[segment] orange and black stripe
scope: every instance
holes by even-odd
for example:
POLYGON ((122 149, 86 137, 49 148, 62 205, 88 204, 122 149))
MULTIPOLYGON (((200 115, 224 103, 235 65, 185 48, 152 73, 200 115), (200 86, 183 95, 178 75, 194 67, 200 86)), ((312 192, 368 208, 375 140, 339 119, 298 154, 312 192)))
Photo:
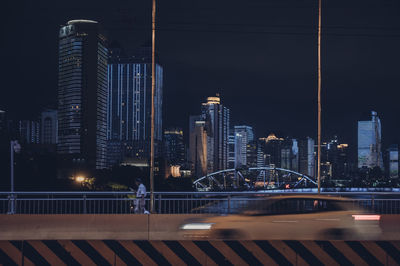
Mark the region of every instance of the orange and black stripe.
POLYGON ((400 242, 396 241, 299 241, 290 240, 282 241, 274 240, 270 241, 266 240, 250 241, 245 240, 185 241, 105 240, 31 240, 27 241, 0 241, 0 264, 5 265, 400 265, 400 242))

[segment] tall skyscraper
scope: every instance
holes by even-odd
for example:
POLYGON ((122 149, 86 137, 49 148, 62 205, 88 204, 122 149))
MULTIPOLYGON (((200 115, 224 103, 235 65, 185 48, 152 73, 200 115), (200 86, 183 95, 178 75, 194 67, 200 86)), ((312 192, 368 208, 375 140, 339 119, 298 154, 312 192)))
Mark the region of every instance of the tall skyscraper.
MULTIPOLYGON (((149 159, 150 155, 151 121, 151 92, 152 84, 151 47, 144 47, 134 55, 136 56, 125 57, 121 57, 117 54, 111 56, 108 66, 108 81, 107 136, 108 140, 121 141, 125 146, 125 156, 140 159, 149 159)), ((155 89, 155 126, 154 130, 155 148, 155 157, 160 156, 162 137, 162 99, 163 77, 163 68, 157 62, 156 66, 155 89)))
POLYGON ((387 156, 388 174, 389 178, 399 178, 399 152, 398 145, 390 145, 390 146, 387 151, 387 156))
POLYGON ((266 138, 259 138, 259 144, 261 153, 259 153, 259 164, 263 161, 265 166, 277 167, 281 167, 281 154, 282 144, 284 140, 284 139, 276 137, 276 135, 272 133, 266 138), (264 157, 262 160, 260 156, 264 157))
POLYGON ((96 21, 86 20, 71 20, 59 30, 59 67, 58 90, 58 138, 57 151, 63 158, 62 168, 70 169, 72 161, 79 161, 82 167, 89 169, 100 169, 106 167, 107 108, 107 63, 108 51, 105 45, 105 37, 99 33, 99 25, 96 21))
POLYGON ((293 139, 285 139, 282 144, 281 153, 281 167, 285 169, 296 171, 298 170, 298 165, 297 167, 298 161, 298 152, 297 141, 293 139))
POLYGON ((235 168, 235 137, 234 130, 230 129, 230 132, 228 138, 228 168, 231 169, 235 168))
POLYGON ((209 128, 207 132, 207 162, 208 172, 212 172, 220 170, 227 169, 228 165, 228 142, 230 117, 230 113, 229 109, 221 104, 221 100, 218 94, 217 96, 213 97, 208 97, 206 102, 202 104, 202 119, 207 123, 209 128))
POLYGON ((23 121, 19 121, 19 134, 21 143, 32 144, 39 144, 40 140, 40 127, 38 122, 34 121, 22 120, 23 121))
POLYGON ((248 151, 248 144, 254 140, 254 136, 253 129, 252 127, 243 125, 244 126, 235 126, 234 128, 235 140, 235 168, 246 167, 248 167, 248 159, 250 156, 247 151, 248 151))
POLYGON ((190 116, 189 127, 190 136, 189 137, 189 162, 191 166, 192 173, 195 177, 199 177, 203 176, 207 174, 207 161, 208 163, 207 156, 207 127, 206 122, 202 120, 201 116, 190 116))
POLYGON ((313 177, 315 176, 315 157, 314 146, 315 142, 312 138, 308 137, 305 139, 301 139, 298 141, 299 161, 299 172, 308 176, 313 177))
POLYGON ((56 144, 58 140, 58 127, 57 110, 46 110, 41 113, 40 138, 41 145, 42 144, 56 144))
POLYGON ((348 161, 348 144, 340 144, 336 136, 328 142, 322 144, 321 149, 321 179, 327 179, 338 180, 346 178, 349 174, 350 168, 348 161))
POLYGON ((2 110, 0 110, 0 133, 2 133, 6 131, 6 112, 2 110))
POLYGON ((178 128, 170 128, 164 131, 164 156, 167 161, 170 165, 178 165, 183 166, 186 162, 185 158, 186 158, 185 146, 183 138, 183 133, 182 129, 178 128))
POLYGON ((371 114, 372 117, 370 121, 358 121, 358 168, 362 168, 364 167, 368 168, 379 167, 383 169, 383 162, 381 148, 381 123, 376 111, 372 111, 371 114))

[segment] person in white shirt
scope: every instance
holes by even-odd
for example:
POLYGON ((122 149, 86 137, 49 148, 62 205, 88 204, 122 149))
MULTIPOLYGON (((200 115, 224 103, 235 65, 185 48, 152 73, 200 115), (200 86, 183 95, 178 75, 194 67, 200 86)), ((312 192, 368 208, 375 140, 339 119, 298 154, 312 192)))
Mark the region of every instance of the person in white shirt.
POLYGON ((148 213, 145 208, 145 205, 146 189, 145 185, 143 184, 141 179, 139 178, 138 177, 135 181, 135 182, 138 187, 136 192, 136 196, 135 213, 143 214, 144 213, 148 213))

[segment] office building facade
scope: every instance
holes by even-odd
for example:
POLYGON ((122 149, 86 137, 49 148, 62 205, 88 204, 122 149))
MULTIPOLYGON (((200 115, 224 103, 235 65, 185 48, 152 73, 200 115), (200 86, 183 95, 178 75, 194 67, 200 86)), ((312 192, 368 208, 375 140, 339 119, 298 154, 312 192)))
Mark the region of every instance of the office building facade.
POLYGON ((387 150, 387 159, 388 177, 392 179, 395 178, 399 178, 399 152, 398 145, 390 145, 390 146, 387 150))
POLYGON ((314 150, 315 142, 312 138, 308 137, 307 138, 298 140, 299 162, 299 172, 306 175, 310 177, 315 177, 315 152, 314 150))
POLYGON ((19 131, 19 136, 21 143, 28 144, 39 144, 40 142, 40 125, 37 121, 21 120, 23 121, 19 121, 18 127, 19 131))
POLYGON ((358 168, 370 168, 379 167, 383 170, 383 161, 381 147, 381 123, 376 111, 371 111, 371 121, 358 121, 358 168))
POLYGON ((41 113, 40 123, 41 121, 40 130, 40 140, 41 144, 57 144, 58 140, 58 125, 57 110, 46 110, 41 113))
POLYGON ((107 65, 108 51, 105 44, 105 37, 99 32, 99 25, 96 21, 86 20, 73 20, 68 22, 66 26, 61 27, 59 34, 59 66, 58 89, 58 136, 57 151, 63 159, 63 167, 67 169, 73 167, 74 162, 78 161, 82 168, 90 169, 101 169, 106 167, 107 107, 107 65))
POLYGON ((185 164, 186 160, 186 154, 185 150, 186 150, 183 137, 183 132, 181 128, 170 128, 164 131, 164 150, 163 148, 164 157, 169 165, 177 165, 182 166, 185 164))
POLYGON ((202 120, 201 116, 190 116, 189 127, 189 163, 191 167, 191 171, 193 176, 197 177, 201 177, 207 174, 208 169, 207 165, 208 161, 207 154, 208 149, 207 148, 208 141, 207 140, 207 130, 206 121, 202 120))
POLYGON ((221 170, 227 169, 228 165, 228 159, 229 151, 228 147, 230 122, 230 111, 228 108, 221 104, 221 100, 218 95, 214 97, 208 97, 206 102, 202 104, 202 119, 206 122, 207 132, 207 167, 209 173, 221 170))
MULTIPOLYGON (((152 76, 151 53, 148 49, 144 48, 135 56, 127 57, 111 56, 108 66, 108 95, 107 118, 107 139, 114 141, 120 140, 125 147, 123 156, 148 160, 150 156, 151 122, 151 102, 152 76)), ((162 128, 162 101, 163 79, 163 68, 157 63, 155 69, 156 70, 154 103, 155 107, 155 125, 154 129, 155 151, 155 157, 161 156, 162 128)))
POLYGON ((248 166, 248 159, 250 156, 250 154, 248 154, 248 149, 251 150, 248 146, 254 139, 254 134, 253 129, 252 127, 243 125, 244 126, 235 126, 234 128, 235 144, 235 168, 249 167, 248 166))

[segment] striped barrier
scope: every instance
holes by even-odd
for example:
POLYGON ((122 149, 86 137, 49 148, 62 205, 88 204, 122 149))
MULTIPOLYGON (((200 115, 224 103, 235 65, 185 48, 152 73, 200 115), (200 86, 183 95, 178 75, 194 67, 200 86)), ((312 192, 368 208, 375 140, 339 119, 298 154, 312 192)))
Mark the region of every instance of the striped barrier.
POLYGON ((268 241, 264 240, 254 241, 192 241, 186 240, 182 241, 108 240, 23 240, 19 241, 0 241, 0 263, 4 265, 400 265, 400 241, 282 241, 278 240, 268 241))

